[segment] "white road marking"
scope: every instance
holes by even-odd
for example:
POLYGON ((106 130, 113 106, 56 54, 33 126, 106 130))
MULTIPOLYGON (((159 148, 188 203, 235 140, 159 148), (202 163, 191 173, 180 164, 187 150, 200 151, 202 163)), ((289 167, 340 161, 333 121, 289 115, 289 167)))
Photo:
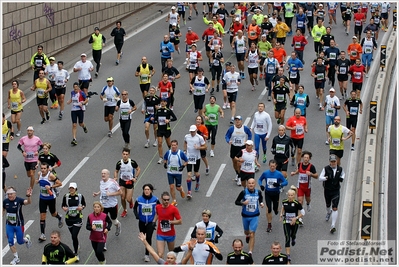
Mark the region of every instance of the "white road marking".
POLYGON ((88 157, 86 156, 72 171, 62 182, 63 183, 62 186, 59 187, 62 188, 66 185, 67 185, 67 184, 71 178, 75 176, 75 175, 80 169, 87 161, 90 157, 88 157))
POLYGON ((250 123, 251 117, 247 117, 245 120, 243 125, 248 126, 249 121, 250 123))
POLYGON ((209 188, 206 194, 206 197, 210 197, 218 182, 226 166, 226 164, 222 163, 218 171, 209 188))
MULTIPOLYGON (((9 245, 7 244, 8 245, 4 247, 2 251, 2 257, 3 257, 7 254, 10 249, 9 245)), ((34 220, 29 220, 24 226, 24 227, 25 233, 27 229, 33 224, 34 220)), ((15 237, 14 239, 14 243, 16 243, 15 237)))
MULTIPOLYGON (((184 240, 183 244, 187 242, 191 239, 191 234, 194 228, 195 227, 190 227, 184 240)), ((181 262, 181 260, 182 260, 185 253, 183 252, 182 252, 178 253, 178 254, 176 262, 181 262)))
POLYGON ((267 92, 267 88, 266 86, 258 98, 260 101, 262 99, 267 92))

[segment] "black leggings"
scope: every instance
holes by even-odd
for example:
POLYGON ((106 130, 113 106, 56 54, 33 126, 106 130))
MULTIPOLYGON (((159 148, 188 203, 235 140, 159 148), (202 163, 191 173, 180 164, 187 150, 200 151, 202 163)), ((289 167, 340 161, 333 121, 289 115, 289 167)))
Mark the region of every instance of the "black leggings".
POLYGON ((98 72, 100 68, 101 57, 102 55, 102 50, 92 50, 93 58, 93 59, 96 64, 96 72, 98 72))
POLYGON ((78 237, 79 231, 80 233, 81 226, 77 226, 73 224, 70 226, 67 221, 66 222, 68 226, 68 230, 70 231, 72 238, 74 250, 75 253, 78 253, 78 249, 79 245, 78 237))
POLYGON ((291 29, 292 25, 293 17, 285 17, 285 22, 290 29, 291 33, 292 31, 292 27, 291 29))
POLYGON ((296 235, 298 228, 298 224, 296 223, 293 225, 292 225, 289 223, 285 223, 284 222, 283 227, 285 238, 285 247, 290 247, 290 239, 294 240, 296 239, 296 235))
POLYGON ((122 135, 125 142, 126 143, 130 143, 130 134, 129 134, 131 123, 131 119, 127 119, 129 120, 120 120, 120 126, 122 131, 122 135))
POLYGON ((92 247, 95 253, 97 259, 101 262, 105 261, 104 249, 105 243, 106 242, 99 242, 91 241, 92 247))
POLYGON ((51 102, 52 102, 56 101, 57 97, 56 99, 56 95, 55 82, 50 82, 52 87, 52 90, 50 92, 50 98, 51 102))
POLYGON ((207 131, 208 129, 209 137, 211 140, 211 145, 215 145, 215 142, 217 131, 218 126, 216 125, 206 125, 207 131))
POLYGON ((336 77, 335 73, 336 75, 335 67, 331 66, 330 66, 328 74, 328 78, 329 78, 331 82, 331 86, 334 87, 335 81, 335 75, 336 77))
MULTIPOLYGON (((138 227, 139 225, 139 231, 145 234, 146 234, 146 240, 151 247, 152 241, 152 237, 154 229, 152 223, 152 222, 146 224, 145 222, 139 221, 138 227)), ((146 248, 145 251, 145 255, 149 255, 149 252, 146 248)))
POLYGON ((213 82, 216 78, 216 80, 220 81, 220 79, 222 71, 222 66, 213 66, 211 69, 212 78, 213 82))

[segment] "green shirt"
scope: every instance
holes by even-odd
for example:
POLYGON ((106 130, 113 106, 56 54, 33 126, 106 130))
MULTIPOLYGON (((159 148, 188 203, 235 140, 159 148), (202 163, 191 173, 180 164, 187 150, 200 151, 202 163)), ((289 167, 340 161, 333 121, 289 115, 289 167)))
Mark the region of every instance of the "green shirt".
POLYGON ((205 125, 210 125, 214 126, 218 125, 218 121, 219 113, 220 106, 216 104, 213 107, 211 104, 207 104, 205 107, 205 114, 208 118, 208 120, 205 120, 205 125))

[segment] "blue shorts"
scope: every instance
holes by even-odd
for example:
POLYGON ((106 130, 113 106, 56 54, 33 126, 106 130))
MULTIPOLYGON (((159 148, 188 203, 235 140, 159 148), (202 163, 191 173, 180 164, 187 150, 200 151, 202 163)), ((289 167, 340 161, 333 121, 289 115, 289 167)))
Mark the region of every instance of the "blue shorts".
POLYGON ((14 246, 14 232, 18 243, 19 244, 21 245, 25 243, 24 238, 23 236, 24 232, 23 226, 15 226, 6 224, 6 233, 8 241, 9 247, 14 246))
POLYGON ((158 235, 158 233, 156 237, 157 241, 175 242, 173 241, 175 241, 175 237, 177 236, 166 236, 158 235))
POLYGON ((168 184, 171 185, 175 183, 176 187, 181 187, 182 179, 182 174, 173 174, 167 173, 168 180, 168 184))
POLYGON ((327 116, 326 114, 325 118, 326 116, 326 125, 331 125, 335 122, 334 121, 335 116, 327 116))
POLYGON ((242 220, 244 231, 256 232, 258 226, 258 222, 259 216, 256 216, 252 217, 242 217, 242 220))
POLYGON ((371 66, 372 57, 372 53, 367 54, 363 53, 362 56, 362 65, 367 66, 371 66))

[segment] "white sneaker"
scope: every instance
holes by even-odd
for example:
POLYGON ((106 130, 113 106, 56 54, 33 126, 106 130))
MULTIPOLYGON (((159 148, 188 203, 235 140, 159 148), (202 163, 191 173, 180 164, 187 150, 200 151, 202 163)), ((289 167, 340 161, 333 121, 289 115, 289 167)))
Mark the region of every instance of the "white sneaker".
POLYGON ((18 137, 21 135, 21 131, 18 131, 16 134, 17 138, 18 137))
POLYGON ((120 235, 121 231, 121 224, 120 221, 118 225, 116 225, 116 230, 115 235, 118 236, 120 235))
POLYGON ((227 109, 230 109, 230 103, 227 103, 227 109))
POLYGON ((311 210, 311 204, 307 204, 307 212, 310 212, 311 210))
POLYGON ((26 247, 29 249, 32 245, 32 243, 31 238, 29 234, 28 233, 25 237, 28 241, 26 243, 26 247))
POLYGON ((212 150, 210 150, 210 157, 214 157, 214 151, 212 150))
POLYGON ((150 262, 150 258, 149 255, 145 255, 144 258, 145 263, 146 262, 150 262))
POLYGON ((225 102, 222 107, 222 109, 226 109, 227 105, 225 102))
POLYGON ((159 158, 158 162, 156 163, 161 164, 163 162, 163 158, 159 158))
POLYGON ((234 179, 237 183, 238 180, 238 176, 237 173, 234 179))
POLYGON ((149 147, 149 141, 147 141, 144 147, 147 148, 149 147))
POLYGON ((14 257, 14 258, 10 263, 10 265, 15 265, 19 263, 20 262, 20 258, 18 257, 14 257))
POLYGON ((238 178, 236 184, 238 185, 236 186, 241 186, 241 178, 238 178))
POLYGON ((153 147, 157 147, 158 141, 157 143, 157 139, 153 144, 153 147))

